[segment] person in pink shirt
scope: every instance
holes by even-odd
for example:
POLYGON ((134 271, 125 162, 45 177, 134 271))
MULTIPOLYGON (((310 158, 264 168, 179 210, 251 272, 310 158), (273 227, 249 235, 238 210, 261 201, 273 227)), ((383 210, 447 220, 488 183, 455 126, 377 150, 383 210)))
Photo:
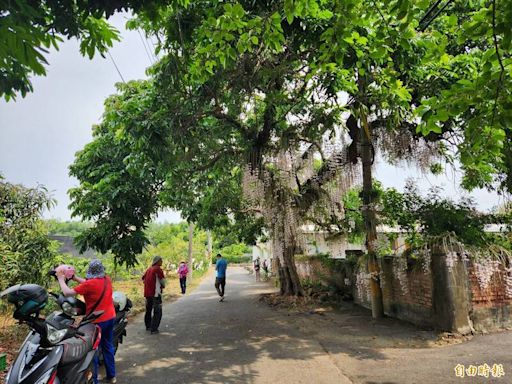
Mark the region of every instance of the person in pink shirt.
POLYGON ((180 281, 180 285, 182 294, 185 294, 186 290, 186 280, 188 272, 188 268, 186 263, 187 262, 183 261, 181 261, 177 272, 179 276, 180 281))

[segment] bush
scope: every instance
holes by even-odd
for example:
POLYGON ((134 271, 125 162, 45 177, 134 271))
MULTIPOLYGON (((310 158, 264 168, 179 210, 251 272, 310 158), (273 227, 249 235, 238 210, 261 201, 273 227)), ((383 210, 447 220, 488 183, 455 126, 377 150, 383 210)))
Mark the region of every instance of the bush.
POLYGON ((41 214, 44 209, 51 207, 53 201, 43 187, 31 189, 1 181, 0 176, 0 262, 2 266, 0 270, 0 290, 12 285, 20 283, 32 283, 46 285, 48 280, 46 274, 56 255, 56 246, 47 235, 47 229, 41 218, 41 214))
POLYGON ((219 249, 214 250, 212 257, 212 263, 215 264, 216 262, 216 256, 219 252, 229 263, 246 263, 252 261, 252 256, 248 253, 252 250, 248 246, 242 243, 236 243, 224 247, 219 249))

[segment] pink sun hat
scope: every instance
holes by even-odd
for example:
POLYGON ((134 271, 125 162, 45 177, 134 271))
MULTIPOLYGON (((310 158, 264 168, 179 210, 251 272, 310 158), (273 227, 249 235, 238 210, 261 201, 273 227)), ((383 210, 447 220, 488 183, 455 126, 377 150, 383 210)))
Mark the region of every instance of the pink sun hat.
POLYGON ((64 275, 66 279, 71 279, 75 274, 75 268, 69 265, 59 265, 55 270, 57 274, 57 275, 62 274, 64 275))

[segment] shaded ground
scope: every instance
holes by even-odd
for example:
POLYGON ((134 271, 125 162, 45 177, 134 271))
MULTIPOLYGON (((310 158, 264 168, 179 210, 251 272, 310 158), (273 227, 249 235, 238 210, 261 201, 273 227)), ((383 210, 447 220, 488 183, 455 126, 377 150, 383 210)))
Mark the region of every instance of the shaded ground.
POLYGON ((192 294, 184 296, 175 302, 164 306, 164 314, 159 335, 147 335, 141 315, 128 328, 129 334, 125 345, 121 346, 118 356, 118 383, 321 383, 349 383, 319 343, 301 329, 289 326, 289 316, 271 310, 259 300, 260 294, 270 291, 266 284, 254 282, 242 268, 229 268, 228 273, 225 302, 220 303, 213 286, 213 273, 209 274, 192 294))
POLYGON ((349 304, 336 311, 309 311, 273 309, 260 300, 261 294, 273 292, 267 283, 258 283, 241 268, 229 268, 226 301, 220 304, 213 287, 213 274, 209 274, 195 291, 165 306, 160 335, 148 335, 145 331, 141 315, 133 320, 128 329, 129 334, 125 345, 121 346, 118 356, 118 383, 334 383, 397 384, 428 383, 510 383, 512 375, 512 358, 509 351, 512 340, 512 333, 506 332, 484 336, 477 336, 463 344, 438 346, 436 334, 393 319, 372 320, 369 311, 349 304), (454 368, 457 364, 478 366, 484 364, 503 364, 505 376, 500 378, 469 377, 461 378, 455 376, 454 368))
POLYGON ((512 357, 509 352, 512 341, 512 332, 505 332, 482 336, 475 336, 468 341, 463 339, 449 340, 440 339, 436 333, 422 330, 410 324, 388 318, 376 321, 371 318, 371 313, 363 308, 346 303, 342 308, 331 312, 307 313, 293 315, 290 324, 303 329, 321 344, 337 366, 353 383, 376 384, 417 384, 458 383, 512 383, 512 357), (493 364, 502 364, 506 375, 499 378, 493 378, 491 371, 488 378, 480 376, 460 378, 455 375, 455 367, 460 364, 467 368, 471 365, 477 367, 486 363, 492 368, 493 364))

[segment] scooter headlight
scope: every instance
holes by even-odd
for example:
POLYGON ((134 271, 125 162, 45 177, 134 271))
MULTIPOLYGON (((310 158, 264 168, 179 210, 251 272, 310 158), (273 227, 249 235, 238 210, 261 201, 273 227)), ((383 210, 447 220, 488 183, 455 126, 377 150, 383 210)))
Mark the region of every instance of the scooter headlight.
MULTIPOLYGON (((52 377, 53 371, 54 373, 54 368, 53 368, 45 372, 43 376, 34 383, 37 384, 48 384, 48 383, 52 377)), ((53 379, 51 382, 53 383, 53 379)))
POLYGON ((46 324, 47 328, 47 340, 52 344, 56 344, 60 342, 63 339, 67 332, 67 329, 63 329, 59 330, 49 324, 46 324))

